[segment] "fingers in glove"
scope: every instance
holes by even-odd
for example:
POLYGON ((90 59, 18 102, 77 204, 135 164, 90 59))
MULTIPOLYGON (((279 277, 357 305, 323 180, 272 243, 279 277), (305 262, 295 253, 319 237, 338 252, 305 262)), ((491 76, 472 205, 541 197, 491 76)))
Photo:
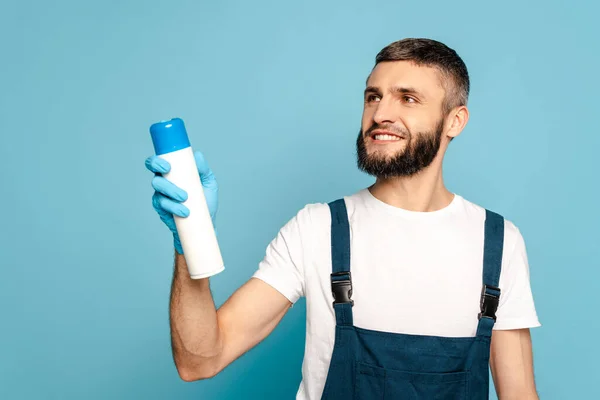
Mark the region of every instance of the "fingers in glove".
POLYGON ((145 164, 146 168, 152 172, 160 174, 169 172, 171 167, 169 162, 155 155, 152 155, 145 160, 145 164))
POLYGON ((155 208, 159 213, 166 212, 181 217, 185 217, 189 216, 189 209, 184 205, 179 202, 175 201, 170 198, 165 196, 160 193, 156 192, 153 197, 153 204, 155 208))
POLYGON ((167 179, 157 174, 152 180, 152 186, 156 191, 165 196, 173 200, 180 202, 186 201, 188 197, 187 192, 177 186, 167 179))

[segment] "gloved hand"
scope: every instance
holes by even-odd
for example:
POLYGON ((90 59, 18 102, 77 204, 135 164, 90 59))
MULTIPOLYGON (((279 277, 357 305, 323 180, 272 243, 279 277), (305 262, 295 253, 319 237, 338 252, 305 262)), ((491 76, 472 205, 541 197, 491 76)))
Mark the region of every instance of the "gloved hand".
MULTIPOLYGON (((155 173, 152 183, 155 192, 152 198, 152 203, 154 208, 162 220, 173 233, 175 250, 180 254, 184 254, 177 231, 173 215, 186 218, 189 214, 189 209, 181 203, 187 200, 187 195, 186 191, 180 188, 161 175, 169 172, 171 167, 169 162, 155 155, 146 158, 145 164, 148 170, 155 173)), ((202 153, 195 150, 194 155, 196 164, 199 173, 210 215, 214 226, 218 207, 218 187, 217 182, 202 153)))

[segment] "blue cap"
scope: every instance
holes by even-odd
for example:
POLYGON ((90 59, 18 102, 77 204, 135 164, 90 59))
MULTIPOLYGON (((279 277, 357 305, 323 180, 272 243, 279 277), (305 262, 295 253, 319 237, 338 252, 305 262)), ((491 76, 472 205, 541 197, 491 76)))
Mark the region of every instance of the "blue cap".
POLYGON ((156 155, 164 154, 190 147, 189 139, 182 119, 178 118, 173 118, 173 119, 156 123, 150 126, 150 131, 156 155))

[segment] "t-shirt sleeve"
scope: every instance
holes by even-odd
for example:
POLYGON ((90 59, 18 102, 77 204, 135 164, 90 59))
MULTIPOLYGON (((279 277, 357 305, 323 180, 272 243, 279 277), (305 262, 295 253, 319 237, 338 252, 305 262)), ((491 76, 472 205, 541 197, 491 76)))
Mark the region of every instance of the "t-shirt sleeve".
POLYGON ((304 296, 304 265, 306 256, 309 252, 310 242, 310 235, 308 231, 310 227, 310 218, 308 214, 309 206, 306 206, 282 227, 275 238, 269 243, 264 257, 253 276, 269 284, 287 298, 290 302, 295 303, 300 297, 304 296))
POLYGON ((507 221, 506 228, 509 233, 511 230, 515 238, 512 250, 505 254, 502 264, 502 269, 499 283, 501 291, 499 305, 496 313, 497 319, 493 329, 497 330, 505 330, 537 327, 541 326, 536 311, 531 288, 529 267, 527 254, 524 239, 518 228, 510 222, 507 221))

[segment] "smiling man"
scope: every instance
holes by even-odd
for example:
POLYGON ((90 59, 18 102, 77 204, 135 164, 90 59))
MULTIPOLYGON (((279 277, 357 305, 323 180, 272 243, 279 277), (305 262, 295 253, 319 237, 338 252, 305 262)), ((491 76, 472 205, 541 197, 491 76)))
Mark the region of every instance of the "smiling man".
MULTIPOLYGON (((426 39, 407 39, 395 42, 380 51, 366 83, 361 131, 356 139, 358 168, 377 178, 373 185, 333 202, 309 204, 297 213, 276 235, 253 277, 216 310, 210 293, 208 279, 190 280, 174 226, 168 223, 174 233, 177 252, 171 299, 172 350, 181 379, 192 381, 212 377, 271 333, 293 303, 305 295, 307 303, 306 347, 297 399, 488 399, 490 366, 499 399, 538 399, 534 382, 530 328, 540 326, 532 297, 525 244, 518 227, 500 215, 471 202, 446 188, 442 172, 443 157, 451 140, 460 134, 470 117, 467 107, 469 80, 466 66, 456 52, 440 42, 426 39)), ((145 163, 154 173, 154 206, 165 221, 175 214, 185 218, 189 212, 181 202, 187 195, 159 174, 169 170, 169 164, 152 156, 145 163)), ((216 212, 216 181, 200 152, 196 159, 213 217, 216 212)))

